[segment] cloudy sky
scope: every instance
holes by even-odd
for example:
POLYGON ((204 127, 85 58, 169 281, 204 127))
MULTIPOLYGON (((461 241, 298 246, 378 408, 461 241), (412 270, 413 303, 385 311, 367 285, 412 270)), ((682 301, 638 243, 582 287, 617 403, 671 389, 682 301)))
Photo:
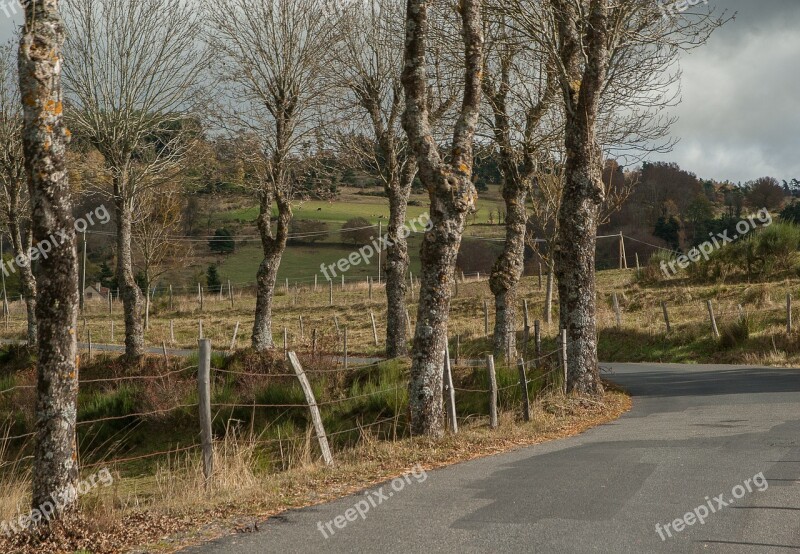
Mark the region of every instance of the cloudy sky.
MULTIPOLYGON (((673 112, 680 118, 672 130, 672 135, 680 140, 673 152, 654 158, 674 162, 704 178, 742 182, 766 175, 774 176, 780 180, 800 177, 800 0, 707 0, 717 8, 737 12, 736 19, 717 32, 706 46, 687 54, 683 60, 682 103, 673 112)), ((0 0, 0 40, 8 40, 16 23, 5 15, 2 8, 17 0, 0 0)))

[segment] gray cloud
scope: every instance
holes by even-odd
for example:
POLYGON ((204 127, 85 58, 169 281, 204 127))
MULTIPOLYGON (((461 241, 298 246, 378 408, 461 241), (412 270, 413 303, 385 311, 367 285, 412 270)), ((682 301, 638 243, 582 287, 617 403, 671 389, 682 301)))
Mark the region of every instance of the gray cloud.
POLYGON ((725 179, 742 182, 766 175, 787 179, 800 176, 800 111, 797 100, 800 89, 800 73, 796 69, 800 54, 800 3, 796 0, 711 0, 720 9, 738 12, 736 18, 712 36, 708 45, 685 55, 683 61, 682 104, 673 111, 679 118, 671 133, 681 140, 672 153, 661 155, 655 159, 675 161, 685 168, 705 178, 725 179))
MULTIPOLYGON (((672 129, 672 135, 681 139, 674 151, 653 158, 675 162, 702 177, 742 182, 766 175, 781 179, 800 178, 800 73, 797 69, 800 57, 800 0, 708 0, 719 9, 738 12, 736 18, 714 34, 707 45, 685 55, 681 65, 684 71, 682 103, 672 112, 680 118, 672 129)), ((9 40, 21 19, 19 14, 11 20, 0 9, 0 41, 9 40)))

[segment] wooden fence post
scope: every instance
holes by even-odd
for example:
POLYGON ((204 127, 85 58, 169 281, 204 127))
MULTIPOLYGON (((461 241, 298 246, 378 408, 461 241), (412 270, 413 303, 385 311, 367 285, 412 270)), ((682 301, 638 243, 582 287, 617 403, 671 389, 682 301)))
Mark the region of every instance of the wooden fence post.
POLYGON ((489 380, 490 392, 489 401, 490 423, 490 428, 495 430, 498 426, 498 419, 497 408, 498 392, 494 360, 493 355, 486 355, 486 361, 489 380))
POLYGON ((620 329, 621 327, 621 319, 620 308, 616 291, 612 295, 613 305, 615 313, 616 323, 617 328, 620 329))
POLYGON ((333 466, 334 462, 330 449, 319 409, 314 396, 313 390, 295 352, 288 352, 288 359, 297 376, 305 395, 308 404, 316 434, 318 439, 323 459, 327 466, 333 466))
MULTIPOLYGON (((170 338, 171 344, 175 344, 174 325, 174 320, 170 320, 170 338)), ((113 327, 113 322, 112 325, 113 327)))
POLYGON ((201 320, 199 320, 199 338, 200 340, 204 339, 203 325, 203 321, 201 320))
POLYGON ((531 418, 530 407, 530 403, 528 389, 528 383, 526 373, 526 363, 524 359, 520 358, 518 362, 519 375, 522 399, 523 413, 523 418, 525 422, 529 422, 531 418))
POLYGON ((450 431, 454 434, 458 433, 457 413, 456 411, 455 396, 449 352, 449 347, 446 343, 444 361, 445 385, 447 396, 447 408, 450 425, 450 431))
POLYGON ((666 330, 667 334, 671 334, 671 327, 668 312, 666 301, 661 303, 664 318, 666 327, 666 330))
POLYGON ((720 335, 715 318, 712 304, 711 300, 707 300, 707 307, 710 319, 713 336, 716 338, 720 338, 720 335))
POLYGON ((541 262, 539 262, 538 267, 538 290, 541 291, 543 286, 543 281, 542 283, 543 278, 542 271, 542 266, 541 262))
POLYGON ((628 269, 626 255, 625 250, 624 237, 621 231, 619 234, 619 241, 620 263, 620 269, 628 269))
POLYGON ((167 352, 166 341, 162 341, 162 351, 165 363, 165 368, 168 364, 168 356, 167 352))
POLYGON ((638 254, 638 252, 636 252, 635 255, 636 267, 637 273, 637 277, 640 277, 641 271, 639 259, 638 254))
POLYGON ((201 286, 198 282, 199 297, 200 303, 200 311, 202 312, 204 309, 204 297, 202 285, 201 286))
POLYGON ((228 294, 230 302, 231 309, 235 308, 234 307, 234 298, 232 285, 230 280, 228 280, 228 294))
POLYGON ((300 336, 301 340, 304 340, 304 326, 303 319, 302 315, 299 315, 299 324, 300 336))
POLYGON ((241 322, 237 321, 235 327, 231 343, 230 350, 231 352, 235 351, 237 339, 238 331, 239 331, 240 323, 241 322))
POLYGON ((567 347, 567 330, 562 328, 561 335, 561 357, 560 355, 561 360, 563 381, 563 391, 565 395, 568 388, 568 370, 567 347))
POLYGON ((541 325, 539 320, 534 320, 534 342, 535 350, 536 366, 537 368, 541 367, 542 346, 541 339, 541 325))
POLYGON ((114 322, 112 319, 110 323, 111 329, 111 342, 113 345, 115 332, 114 326, 114 322))
POLYGON ((312 356, 316 356, 317 340, 317 330, 315 327, 312 331, 312 356))
POLYGON ((530 337, 530 330, 529 319, 528 304, 526 298, 523 302, 524 327, 523 328, 523 357, 527 362, 528 354, 528 348, 530 337))
POLYGON ((199 363, 198 370, 199 416, 201 431, 201 438, 203 454, 203 467, 206 486, 208 486, 213 472, 213 442, 211 408, 210 374, 211 362, 211 342, 202 338, 199 342, 199 363))
POLYGON ((372 326, 374 338, 375 346, 379 346, 379 342, 377 330, 375 317, 373 312, 371 311, 370 310, 370 315, 372 326))
POLYGON ((344 369, 348 369, 348 330, 346 324, 343 328, 343 355, 344 369))

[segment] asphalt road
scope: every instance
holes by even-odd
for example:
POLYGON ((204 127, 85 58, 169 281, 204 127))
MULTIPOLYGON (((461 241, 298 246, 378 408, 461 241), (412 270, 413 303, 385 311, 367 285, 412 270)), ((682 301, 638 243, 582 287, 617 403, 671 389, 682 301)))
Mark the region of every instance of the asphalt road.
POLYGON ((388 484, 324 505, 285 513, 261 525, 259 532, 228 537, 184 552, 196 554, 217 553, 248 554, 310 552, 542 552, 571 553, 594 552, 624 553, 673 552, 786 552, 800 550, 800 371, 741 367, 616 364, 612 378, 634 394, 634 409, 621 419, 574 437, 429 472, 426 478, 411 476, 403 483, 388 484), (365 517, 353 511, 346 512, 357 505, 365 517), (663 541, 655 528, 660 523, 663 541), (365 510, 365 499, 373 504, 365 510))

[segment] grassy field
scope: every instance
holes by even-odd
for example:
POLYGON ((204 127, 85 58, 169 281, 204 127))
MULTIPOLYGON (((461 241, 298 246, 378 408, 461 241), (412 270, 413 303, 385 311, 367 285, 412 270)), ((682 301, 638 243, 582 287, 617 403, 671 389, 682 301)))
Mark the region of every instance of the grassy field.
MULTIPOLYGON (((301 219, 323 221, 327 223, 340 225, 353 218, 361 217, 376 225, 381 220, 388 221, 389 213, 388 199, 382 197, 361 195, 352 189, 344 189, 338 198, 330 202, 313 200, 299 203, 293 207, 294 218, 301 219)), ((479 196, 477 211, 473 219, 476 222, 487 222, 490 211, 495 212, 504 205, 496 189, 479 196)), ((258 215, 258 206, 254 206, 221 212, 217 218, 218 223, 235 222, 243 224, 252 224, 258 215)), ((408 219, 414 219, 426 212, 429 201, 426 194, 412 194, 407 215, 408 219)))
MULTIPOLYGON (((677 281, 659 285, 645 285, 637 279, 635 270, 598 271, 598 321, 600 358, 605 361, 712 362, 778 364, 800 363, 800 341, 796 310, 793 332, 786 334, 786 293, 800 299, 800 279, 794 278, 767 283, 695 284, 677 281), (711 299, 721 337, 712 336, 706 301, 711 299), (616 292, 621 309, 621 325, 617 327, 612 298, 616 292), (666 303, 672 330, 667 334, 661 303, 666 303), (738 305, 747 315, 742 321, 738 305)), ((331 353, 341 353, 341 328, 347 326, 350 355, 381 356, 386 333, 385 291, 382 286, 374 285, 371 300, 364 280, 350 273, 344 291, 339 281, 335 282, 332 306, 329 302, 329 285, 321 278, 316 292, 309 281, 291 282, 288 293, 280 281, 276 295, 273 333, 276 343, 281 346, 286 327, 290 349, 310 349, 312 332, 316 329, 320 343, 328 344, 331 353), (378 339, 375 345, 370 314, 375 315, 378 339)), ((207 293, 202 312, 195 292, 175 297, 173 310, 166 295, 157 295, 152 306, 147 341, 150 346, 196 347, 201 319, 205 337, 211 339, 216 350, 226 350, 230 345, 234 328, 239 321, 238 347, 248 345, 255 303, 252 291, 235 286, 233 308, 228 298, 207 293), (173 324, 174 342, 170 336, 170 320, 173 324)), ((489 334, 492 330, 494 306, 486 278, 471 278, 458 285, 458 293, 452 301, 450 332, 453 349, 458 335, 463 356, 480 357, 490 350, 491 341, 484 328, 484 301, 489 307, 489 334)), ((90 303, 78 329, 84 341, 90 331, 93 342, 122 344, 123 323, 120 305, 114 304, 111 317, 105 304, 90 303)), ((528 300, 531 319, 543 319, 544 291, 539 289, 537 278, 524 277, 518 301, 528 300)), ((0 329, 0 338, 23 339, 26 318, 21 303, 12 302, 8 329, 0 329)), ((553 323, 542 325, 545 347, 554 349, 558 315, 557 300, 554 304, 553 323)), ((411 323, 415 323, 417 304, 408 296, 408 310, 411 323)), ((521 312, 518 327, 521 342, 521 312)))
MULTIPOLYGON (((313 283, 315 274, 320 281, 325 278, 320 270, 321 263, 332 264, 351 254, 357 247, 342 238, 340 231, 343 224, 353 218, 360 217, 377 226, 382 222, 385 233, 389 212, 386 198, 361 195, 354 189, 344 189, 335 201, 308 201, 297 204, 293 210, 295 220, 321 221, 328 224, 329 235, 319 242, 312 244, 289 244, 281 265, 278 278, 281 282, 288 278, 291 282, 313 283)), ((188 287, 196 285, 210 264, 218 265, 220 277, 238 284, 251 284, 255 282, 255 275, 263 257, 254 223, 259 211, 251 200, 240 199, 222 203, 220 211, 214 212, 208 225, 209 232, 216 228, 230 227, 236 231, 237 248, 234 253, 222 256, 210 254, 205 243, 195 242, 195 256, 188 265, 170 272, 162 281, 188 287)), ((504 204, 495 189, 479 197, 477 212, 470 217, 464 237, 478 237, 501 238, 505 228, 497 223, 497 211, 504 204), (491 211, 493 224, 488 223, 491 211)), ((414 194, 411 198, 406 221, 414 221, 427 212, 428 198, 422 194, 414 194)), ((377 257, 370 264, 355 267, 346 275, 348 279, 363 280, 368 276, 378 279, 377 257)), ((412 272, 419 273, 418 252, 422 235, 414 234, 409 239, 412 272)))

